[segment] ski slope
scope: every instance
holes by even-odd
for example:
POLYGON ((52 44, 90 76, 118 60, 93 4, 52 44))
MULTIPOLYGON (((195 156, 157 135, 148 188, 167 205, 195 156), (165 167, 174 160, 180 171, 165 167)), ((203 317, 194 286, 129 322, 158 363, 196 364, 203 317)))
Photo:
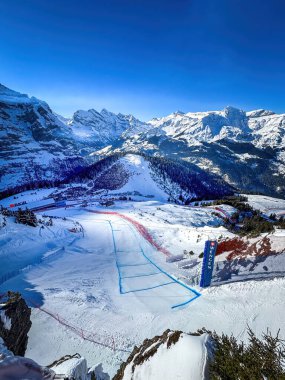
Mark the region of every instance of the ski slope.
MULTIPOLYGON (((150 201, 145 202, 118 202, 108 210, 95 204, 88 204, 87 210, 78 206, 48 210, 45 214, 64 219, 53 219, 53 226, 40 232, 39 227, 34 228, 15 224, 10 220, 5 228, 0 229, 1 248, 0 258, 10 263, 9 272, 13 270, 13 263, 17 263, 17 268, 27 268, 26 258, 30 258, 27 269, 15 275, 0 285, 0 292, 12 289, 21 291, 32 307, 32 326, 26 355, 40 363, 46 365, 64 355, 78 352, 86 358, 89 364, 102 362, 104 370, 113 375, 135 345, 141 344, 144 339, 161 333, 167 328, 189 332, 205 327, 220 332, 231 333, 245 340, 247 324, 259 335, 269 327, 274 334, 280 327, 283 338, 285 329, 283 305, 281 301, 285 296, 285 281, 282 277, 266 281, 249 281, 216 286, 201 290, 190 276, 199 273, 199 255, 208 237, 233 236, 220 225, 220 219, 212 213, 212 209, 187 207, 150 201), (174 263, 166 262, 166 256, 144 238, 127 218, 134 220, 145 227, 157 244, 174 255, 183 253, 183 249, 195 251, 191 257, 193 268, 185 270, 174 263), (77 221, 83 227, 84 233, 75 233, 70 231, 77 221), (38 261, 41 257, 50 257, 49 261, 38 261), (59 255, 51 255, 59 249, 63 249, 59 255), (187 302, 183 307, 171 307, 187 302), (203 294, 196 298, 195 292, 203 294)), ((40 200, 39 190, 35 196, 40 200)), ((31 194, 29 201, 34 201, 31 194)))
POLYGON ((276 214, 277 217, 281 216, 285 216, 285 200, 261 195, 244 195, 248 198, 248 202, 252 207, 260 210, 269 216, 272 214, 276 214))
POLYGON ((151 170, 150 165, 143 157, 136 155, 128 154, 119 160, 119 162, 122 166, 124 172, 128 173, 128 179, 126 184, 116 190, 110 191, 110 194, 114 194, 118 193, 123 194, 132 194, 132 198, 143 199, 152 198, 157 200, 166 202, 169 196, 163 189, 159 187, 153 177, 154 175, 151 170))
POLYGON ((199 292, 179 281, 173 276, 156 264, 157 250, 152 248, 160 248, 152 240, 145 240, 145 236, 141 230, 142 226, 123 215, 108 212, 104 215, 122 218, 124 221, 116 221, 107 220, 111 229, 114 252, 119 279, 119 290, 121 294, 133 293, 145 291, 149 297, 151 296, 166 300, 169 296, 175 298, 179 299, 179 302, 171 306, 173 308, 181 307, 191 302, 201 295, 199 292), (132 224, 140 228, 135 230, 132 224), (148 243, 153 242, 152 246, 148 243))

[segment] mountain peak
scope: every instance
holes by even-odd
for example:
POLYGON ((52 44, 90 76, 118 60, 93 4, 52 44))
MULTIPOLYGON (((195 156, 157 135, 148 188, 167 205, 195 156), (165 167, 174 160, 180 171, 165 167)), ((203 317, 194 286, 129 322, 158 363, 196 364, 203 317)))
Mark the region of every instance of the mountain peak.
POLYGON ((265 116, 269 116, 277 114, 276 113, 270 110, 261 109, 257 109, 257 110, 250 111, 246 113, 247 117, 254 118, 265 116))
POLYGON ((181 115, 181 116, 185 115, 185 112, 178 110, 176 111, 172 114, 177 115, 181 115))
POLYGON ((9 97, 9 98, 11 97, 24 98, 28 98, 28 96, 27 94, 23 94, 19 92, 12 90, 0 83, 0 96, 9 97))
POLYGON ((11 90, 5 86, 1 83, 0 84, 0 93, 4 92, 8 90, 9 91, 13 91, 11 90))
POLYGON ((231 126, 239 128, 243 130, 247 130, 248 126, 247 119, 245 111, 242 110, 231 106, 227 106, 224 111, 227 124, 224 124, 231 126))
POLYGON ((105 108, 103 108, 100 113, 102 114, 100 115, 115 115, 113 112, 109 111, 105 108))
POLYGON ((242 110, 238 108, 231 106, 226 106, 225 110, 224 108, 225 116, 227 117, 233 115, 240 115, 244 116, 245 115, 245 111, 242 110))
POLYGON ((225 107, 225 111, 229 110, 228 111, 230 112, 231 111, 240 111, 244 112, 242 110, 236 107, 229 105, 225 107))

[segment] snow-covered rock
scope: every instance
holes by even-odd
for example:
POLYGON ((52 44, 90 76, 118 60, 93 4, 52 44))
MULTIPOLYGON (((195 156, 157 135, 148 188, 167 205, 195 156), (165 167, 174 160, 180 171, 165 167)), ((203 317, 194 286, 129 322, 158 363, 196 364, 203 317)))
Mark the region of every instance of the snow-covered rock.
POLYGON ((11 329, 11 318, 10 318, 6 315, 5 310, 1 310, 0 308, 0 318, 3 324, 4 329, 9 330, 11 329))
POLYGON ((55 376, 55 372, 46 367, 41 366, 32 360, 30 359, 19 356, 15 356, 12 352, 8 350, 3 341, 0 336, 0 380, 17 380, 21 379, 30 380, 53 380, 55 376))
POLYGON ((119 370, 113 380, 130 380, 134 379, 139 380, 155 380, 159 379, 170 380, 176 379, 187 380, 203 380, 205 377, 207 358, 207 350, 206 345, 208 337, 207 334, 193 336, 179 331, 174 331, 166 330, 163 335, 154 337, 153 339, 146 339, 139 348, 135 348, 126 362, 122 364, 119 370))
POLYGON ((93 366, 89 369, 88 374, 89 374, 91 378, 92 373, 93 374, 95 375, 95 379, 98 380, 110 380, 110 376, 105 372, 104 372, 103 368, 102 363, 100 363, 93 366))
MULTIPOLYGON (((9 350, 10 350, 16 355, 24 356, 26 349, 28 341, 28 333, 31 327, 31 319, 30 321, 31 309, 27 305, 24 299, 16 294, 12 293, 8 293, 7 302, 1 307, 0 312, 0 335, 3 339, 9 350)), ((4 261, 3 263, 5 268, 4 261)))
POLYGON ((71 129, 67 126, 54 114, 46 103, 33 97, 29 98, 26 94, 20 94, 1 85, 0 88, 0 162, 0 191, 17 185, 48 179, 55 180, 76 167, 83 164, 79 149, 71 133, 71 129))
POLYGON ((78 357, 74 357, 64 361, 61 363, 52 367, 52 369, 56 374, 61 375, 65 375, 65 377, 69 379, 80 380, 86 380, 88 379, 87 375, 88 371, 87 366, 87 362, 85 358, 81 357, 77 358, 78 357))

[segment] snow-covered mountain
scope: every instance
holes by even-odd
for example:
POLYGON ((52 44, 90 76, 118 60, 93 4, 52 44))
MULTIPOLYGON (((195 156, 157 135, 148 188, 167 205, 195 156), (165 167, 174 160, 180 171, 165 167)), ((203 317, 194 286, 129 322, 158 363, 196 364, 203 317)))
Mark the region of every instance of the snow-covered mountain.
POLYGON ((153 127, 148 129, 146 134, 139 139, 149 138, 152 136, 157 136, 170 138, 176 140, 184 140, 188 145, 198 145, 202 142, 212 142, 227 139, 238 142, 251 142, 255 145, 261 148, 271 147, 272 148, 285 148, 285 114, 278 115, 271 111, 262 110, 258 110, 247 112, 231 107, 227 107, 222 111, 201 112, 193 113, 184 113, 180 111, 171 114, 165 117, 152 119, 148 123, 153 127))
POLYGON ((71 129, 64 124, 51 110, 46 103, 37 99, 8 89, 0 84, 0 128, 1 144, 0 161, 1 167, 0 171, 1 185, 1 190, 21 184, 46 179, 55 179, 63 176, 75 167, 84 165, 84 161, 80 156, 80 152, 75 140, 72 138, 71 129))
POLYGON ((51 110, 48 104, 34 97, 19 93, 0 85, 0 131, 1 143, 0 162, 1 166, 0 173, 0 191, 25 183, 37 182, 44 180, 50 181, 64 178, 68 174, 81 167, 86 166, 94 161, 88 156, 93 151, 104 147, 108 144, 114 144, 118 138, 128 130, 133 134, 137 133, 146 128, 146 124, 139 121, 130 115, 116 115, 103 109, 100 114, 94 110, 76 112, 71 120, 58 115, 51 110))
POLYGON ((201 169, 217 174, 232 185, 243 190, 259 191, 273 196, 285 196, 285 114, 276 114, 272 111, 258 110, 247 112, 231 107, 221 111, 190 113, 176 112, 164 117, 143 122, 130 115, 115 114, 104 109, 100 113, 93 109, 75 112, 72 118, 68 119, 54 113, 44 101, 13 91, 0 84, 0 131, 1 141, 0 164, 0 191, 21 184, 46 180, 60 180, 104 157, 117 152, 135 152, 158 156, 163 156, 189 162, 196 165, 201 169))
MULTIPOLYGON (((246 113, 232 107, 228 107, 223 111, 192 113, 177 112, 163 118, 150 120, 152 128, 123 142, 120 150, 143 152, 153 155, 162 155, 168 157, 185 160, 219 175, 232 185, 245 191, 260 192, 276 196, 285 196, 285 114, 278 115, 266 110, 258 110, 246 113)), ((116 147, 108 147, 109 152, 116 147)))
POLYGON ((262 110, 258 110, 247 112, 231 107, 227 107, 222 111, 191 113, 186 114, 179 112, 175 113, 163 118, 150 120, 150 123, 156 128, 161 130, 161 134, 165 134, 175 139, 183 139, 190 144, 194 144, 200 141, 210 142, 226 138, 236 141, 251 141, 256 146, 260 147, 285 148, 285 114, 278 115, 271 111, 262 110))
POLYGON ((246 114, 242 111, 228 106, 224 111, 212 112, 186 113, 177 112, 163 118, 150 120, 150 122, 155 128, 160 129, 162 133, 174 139, 183 139, 189 143, 187 144, 196 144, 200 141, 209 141, 226 135, 230 137, 235 136, 246 138, 250 131, 248 126, 246 114))
POLYGON ((81 140, 91 142, 95 145, 97 144, 100 147, 104 147, 112 143, 116 143, 116 140, 130 136, 133 136, 146 130, 151 127, 145 123, 140 121, 131 115, 115 114, 104 109, 102 109, 100 113, 93 109, 86 111, 80 110, 74 113, 72 119, 68 120, 67 123, 71 128, 74 135, 81 140))

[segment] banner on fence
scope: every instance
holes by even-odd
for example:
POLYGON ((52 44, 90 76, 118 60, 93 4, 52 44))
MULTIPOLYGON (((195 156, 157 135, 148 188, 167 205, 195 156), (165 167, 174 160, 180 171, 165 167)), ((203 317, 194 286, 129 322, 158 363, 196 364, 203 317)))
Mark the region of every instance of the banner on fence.
POLYGON ((212 276, 214 265, 215 255, 217 248, 218 243, 214 240, 207 240, 205 244, 203 259, 201 277, 200 282, 200 286, 202 287, 206 287, 210 286, 212 278, 212 276))

